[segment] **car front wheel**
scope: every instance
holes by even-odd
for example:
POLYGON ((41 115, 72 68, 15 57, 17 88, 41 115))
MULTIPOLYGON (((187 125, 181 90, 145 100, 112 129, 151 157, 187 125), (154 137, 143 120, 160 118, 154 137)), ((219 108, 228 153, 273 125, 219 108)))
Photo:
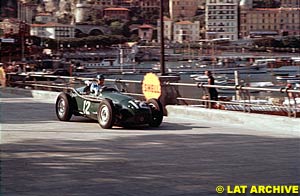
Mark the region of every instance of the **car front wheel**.
POLYGON ((159 127, 162 122, 163 118, 163 109, 162 105, 159 100, 155 99, 151 99, 147 101, 149 102, 148 103, 151 109, 151 113, 152 113, 151 119, 149 123, 150 126, 153 127, 159 127))
POLYGON ((100 126, 105 129, 109 129, 112 128, 113 125, 115 120, 114 112, 114 108, 113 104, 111 100, 105 99, 100 103, 97 114, 97 118, 100 126))
POLYGON ((72 101, 71 96, 65 93, 60 93, 58 97, 56 103, 56 114, 59 120, 64 121, 69 121, 71 119, 72 115, 72 101))

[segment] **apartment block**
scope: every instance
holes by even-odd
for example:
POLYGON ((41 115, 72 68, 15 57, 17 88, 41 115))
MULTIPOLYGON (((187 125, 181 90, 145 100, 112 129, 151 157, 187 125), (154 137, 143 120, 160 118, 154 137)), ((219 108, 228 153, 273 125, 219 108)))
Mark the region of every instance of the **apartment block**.
POLYGON ((125 8, 108 8, 104 9, 104 16, 105 18, 114 19, 125 20, 125 21, 129 19, 129 9, 125 8))
MULTIPOLYGON (((170 18, 166 17, 164 17, 164 38, 168 41, 172 41, 173 39, 173 22, 170 18)), ((158 20, 157 23, 157 37, 159 43, 161 39, 161 29, 160 20, 158 20)))
POLYGON ((29 24, 32 24, 37 11, 37 4, 30 3, 26 3, 18 2, 18 19, 21 21, 23 21, 29 24))
POLYGON ((273 36, 278 35, 300 35, 300 10, 299 6, 295 6, 299 1, 288 0, 290 1, 281 1, 281 6, 283 7, 277 8, 251 8, 251 6, 247 6, 241 5, 240 14, 240 38, 251 37, 273 36), (293 7, 286 7, 291 6, 293 7))
POLYGON ((137 6, 139 6, 143 11, 150 12, 154 12, 158 10, 160 10, 160 0, 138 0, 140 1, 136 1, 137 6))
POLYGON ((238 0, 207 0, 206 3, 206 11, 205 15, 206 29, 206 39, 228 38, 231 40, 237 40, 238 38, 238 0))
POLYGON ((42 24, 32 24, 30 30, 30 35, 35 36, 46 38, 58 39, 67 38, 74 38, 75 33, 75 29, 73 25, 68 25, 56 23, 54 23, 50 22, 52 23, 42 24))
POLYGON ((186 19, 188 20, 195 16, 197 8, 198 8, 198 1, 196 0, 170 0, 169 3, 169 8, 170 18, 174 20, 181 19, 186 19))
POLYGON ((196 21, 193 23, 189 21, 179 21, 181 22, 174 23, 174 41, 177 42, 181 43, 190 42, 196 42, 200 40, 200 22, 198 21, 196 21))

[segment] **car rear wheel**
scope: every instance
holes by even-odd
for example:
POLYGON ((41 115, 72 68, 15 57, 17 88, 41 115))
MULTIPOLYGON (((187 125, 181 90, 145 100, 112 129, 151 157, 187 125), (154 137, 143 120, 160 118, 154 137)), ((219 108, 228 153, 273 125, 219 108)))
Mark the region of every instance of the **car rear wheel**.
POLYGON ((56 114, 58 119, 62 121, 69 121, 71 119, 73 111, 72 105, 72 101, 71 96, 65 93, 60 93, 58 97, 56 103, 56 114))
POLYGON ((149 124, 152 128, 153 127, 159 127, 162 122, 163 118, 163 109, 162 105, 159 100, 155 99, 151 99, 147 101, 149 102, 148 103, 151 109, 152 114, 151 118, 151 122, 150 120, 149 124))
POLYGON ((115 121, 114 108, 113 104, 111 100, 105 99, 100 103, 97 114, 97 118, 100 126, 105 129, 111 129, 115 121))

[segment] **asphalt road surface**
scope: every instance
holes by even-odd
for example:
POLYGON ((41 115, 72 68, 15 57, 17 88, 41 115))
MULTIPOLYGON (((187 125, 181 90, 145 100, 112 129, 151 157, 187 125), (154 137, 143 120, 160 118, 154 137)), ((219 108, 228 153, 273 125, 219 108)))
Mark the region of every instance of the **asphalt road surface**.
POLYGON ((181 118, 165 118, 160 128, 138 127, 134 129, 124 129, 120 127, 114 127, 110 130, 104 130, 100 128, 97 122, 80 117, 72 118, 70 122, 61 122, 57 120, 55 113, 54 100, 46 100, 23 97, 7 94, 1 94, 1 190, 0 195, 9 196, 59 196, 84 196, 88 195, 119 196, 197 196, 218 195, 215 190, 217 185, 265 185, 300 184, 300 137, 269 132, 259 132, 248 127, 204 121, 199 117, 198 121, 181 118))

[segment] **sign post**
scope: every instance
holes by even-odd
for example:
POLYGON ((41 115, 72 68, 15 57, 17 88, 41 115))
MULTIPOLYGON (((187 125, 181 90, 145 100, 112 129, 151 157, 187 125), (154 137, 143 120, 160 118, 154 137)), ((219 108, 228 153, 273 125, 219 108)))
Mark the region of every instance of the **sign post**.
POLYGON ((147 73, 144 77, 144 78, 142 86, 142 90, 144 95, 147 101, 148 100, 152 98, 159 99, 161 95, 161 86, 160 82, 159 77, 152 73, 147 73))
POLYGON ((146 100, 148 100, 152 98, 159 99, 163 106, 163 111, 165 116, 167 113, 165 106, 169 104, 172 105, 177 104, 177 98, 179 95, 178 87, 177 86, 173 86, 167 85, 167 83, 172 82, 177 82, 181 79, 180 78, 179 76, 158 76, 153 73, 147 73, 144 77, 144 79, 142 85, 142 90, 146 100))

